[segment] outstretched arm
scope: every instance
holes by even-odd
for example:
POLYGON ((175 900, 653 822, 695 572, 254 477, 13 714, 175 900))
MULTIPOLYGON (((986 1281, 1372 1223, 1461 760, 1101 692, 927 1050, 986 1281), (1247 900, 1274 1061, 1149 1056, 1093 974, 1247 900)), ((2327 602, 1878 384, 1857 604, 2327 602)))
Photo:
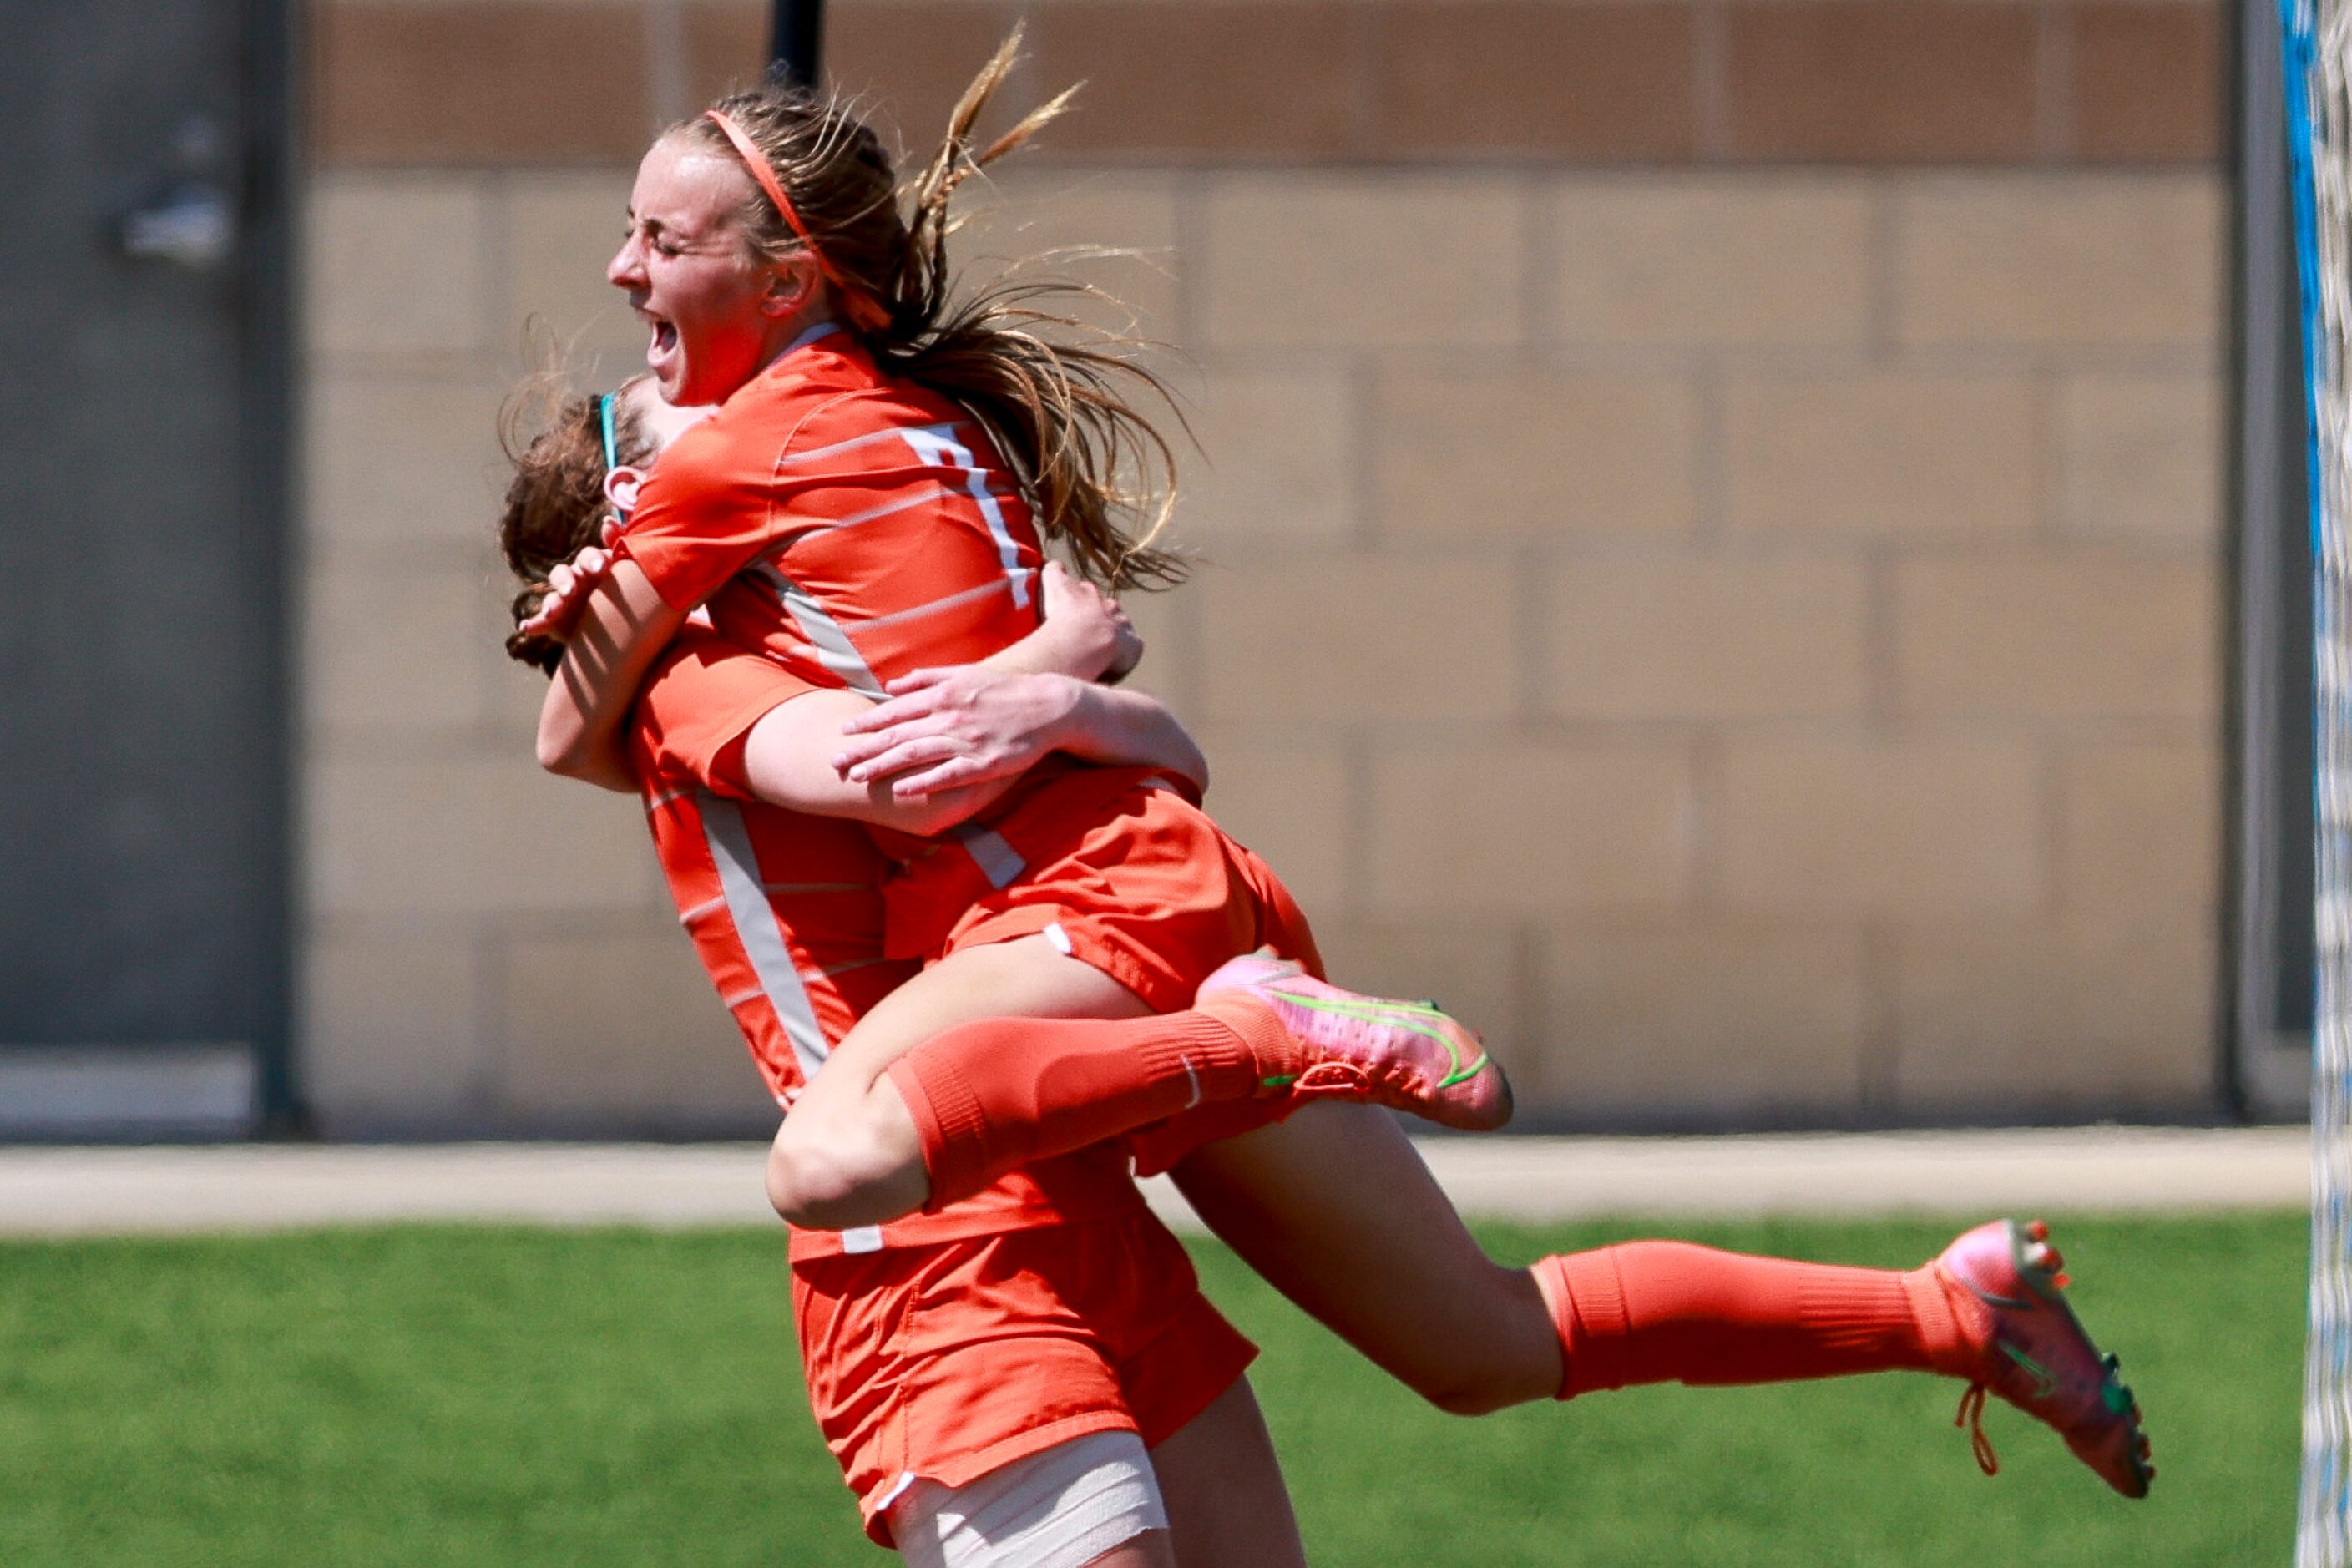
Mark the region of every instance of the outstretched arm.
POLYGON ((540 764, 551 772, 625 793, 636 786, 622 742, 624 723, 645 674, 684 622, 685 615, 667 605, 635 562, 620 556, 590 589, 541 710, 536 748, 540 764))
POLYGON ((1045 619, 1037 630, 979 664, 912 675, 891 685, 900 696, 878 706, 840 690, 813 691, 772 708, 750 731, 743 747, 745 780, 755 797, 794 810, 853 818, 925 836, 945 831, 992 803, 1035 762, 1057 749, 1088 761, 1162 768, 1204 786, 1206 762, 1172 716, 1153 699, 1093 684, 1097 676, 1131 669, 1143 646, 1114 600, 1050 565, 1041 585, 1045 619))
POLYGON ((1133 669, 1144 651, 1141 639, 1115 598, 1051 563, 1039 583, 1045 619, 1039 631, 976 668, 920 670, 890 684, 891 700, 849 720, 832 763, 853 784, 888 780, 900 801, 1016 776, 1050 751, 1060 751, 1087 762, 1145 766, 1172 773, 1204 793, 1209 778, 1204 756, 1172 714, 1156 700, 1093 684, 1119 679, 1133 669), (1027 680, 986 682, 988 673, 1027 675, 1027 680))
POLYGON ((1058 751, 1087 762, 1150 767, 1174 773, 1205 793, 1209 772, 1204 755, 1174 716, 1157 699, 1060 675, 994 676, 974 667, 919 671, 890 685, 891 699, 850 718, 832 762, 852 784, 888 784, 898 799, 911 800, 1017 776, 1046 753, 1058 751))
POLYGON ((946 831, 991 804, 1009 787, 1017 774, 970 788, 901 800, 887 782, 852 781, 831 765, 830 758, 840 743, 843 726, 872 707, 868 699, 839 689, 821 689, 793 697, 769 710, 746 733, 741 749, 741 783, 754 798, 768 804, 814 815, 845 817, 926 837, 946 831))
MULTIPOLYGON (((536 741, 540 763, 551 772, 625 792, 635 787, 622 739, 626 717, 646 671, 683 623, 635 563, 614 550, 619 530, 609 520, 599 544, 586 548, 551 574, 551 592, 521 627, 565 642, 565 654, 542 707, 536 741)), ((1037 631, 971 668, 997 674, 1061 674, 1085 680, 1122 679, 1140 658, 1143 643, 1114 599, 1049 562, 1038 580, 1044 619, 1037 631)), ((823 815, 856 815, 811 805, 798 805, 823 815)), ((1155 756, 1129 759, 1162 765, 1155 756)), ((845 720, 857 715, 845 708, 837 715, 845 720)))
POLYGON ((856 694, 835 689, 813 690, 772 708, 748 732, 741 750, 744 782, 754 798, 814 815, 844 816, 921 836, 943 833, 993 803, 1036 762, 1056 750, 1093 762, 1163 769, 1202 787, 1207 769, 1196 745, 1156 699, 1102 688, 1065 675, 1000 675, 975 666, 927 673, 930 683, 877 709, 856 694), (919 719, 893 722, 874 736, 843 734, 872 714, 938 698, 941 707, 919 719), (843 746, 875 740, 886 747, 873 761, 846 765, 843 746), (924 731, 917 739, 895 740, 897 732, 918 724, 924 731), (916 787, 893 775, 911 766, 916 787))

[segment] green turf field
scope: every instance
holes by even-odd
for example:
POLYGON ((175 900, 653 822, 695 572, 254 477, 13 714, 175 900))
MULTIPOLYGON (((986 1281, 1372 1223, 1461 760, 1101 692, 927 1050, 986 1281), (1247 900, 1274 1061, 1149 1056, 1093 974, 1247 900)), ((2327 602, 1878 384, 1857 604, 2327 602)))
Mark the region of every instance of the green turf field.
MULTIPOLYGON (((255 1239, 0 1245, 0 1563, 97 1565, 878 1564, 802 1405, 784 1304, 781 1238, 772 1233, 573 1233, 435 1227, 255 1239)), ((2284 1563, 2292 1535, 2305 1236, 2299 1214, 2066 1222, 2059 1229, 2087 1321, 2117 1350, 2147 1412, 2162 1475, 2146 1504, 2114 1499, 2048 1436, 2003 1405, 1988 1412, 2004 1473, 1982 1479, 1951 1420, 1958 1387, 1912 1374, 1759 1391, 1637 1390, 1469 1422, 1429 1411, 1372 1373, 1213 1247, 1201 1249, 1211 1293, 1268 1348, 1256 1376, 1319 1564, 2248 1564, 2284 1563)), ((1809 1257, 1907 1267, 1942 1242, 1948 1226, 1905 1222, 1491 1227, 1490 1245, 1508 1258, 1652 1233, 1809 1257)))

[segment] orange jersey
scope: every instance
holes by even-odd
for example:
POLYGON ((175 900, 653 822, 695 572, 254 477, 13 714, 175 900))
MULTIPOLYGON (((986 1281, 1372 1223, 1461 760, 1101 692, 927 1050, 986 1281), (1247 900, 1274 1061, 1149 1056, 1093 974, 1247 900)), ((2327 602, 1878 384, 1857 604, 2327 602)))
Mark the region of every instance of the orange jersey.
POLYGON ((814 683, 881 696, 884 682, 927 664, 968 663, 1004 647, 1037 626, 1036 573, 1044 563, 1033 519, 1016 479, 971 415, 939 394, 886 375, 849 334, 828 325, 814 328, 708 419, 678 437, 648 479, 622 544, 669 605, 684 612, 707 605, 715 629, 731 642, 771 656, 814 683))
MULTIPOLYGON (((681 919, 772 1095, 787 1105, 856 1018, 918 967, 885 958, 882 884, 891 867, 857 824, 791 812, 752 800, 731 765, 737 743, 761 716, 809 686, 776 665, 689 627, 657 664, 639 695, 631 742, 656 850, 681 919)), ((1106 1144, 1039 1163, 948 1209, 851 1232, 794 1231, 794 1258, 908 1246, 1136 1212, 1141 1206, 1121 1147, 1106 1144)))
MULTIPOLYGON (((1031 510, 983 428, 951 399, 883 373, 851 335, 825 324, 813 329, 709 418, 681 436, 653 470, 620 546, 674 609, 706 607, 719 637, 771 658, 810 682, 881 697, 885 682, 921 668, 978 661, 1011 645, 1037 626, 1036 574, 1043 562, 1031 510)), ((874 828, 871 836, 893 858, 918 863, 944 888, 973 869, 987 886, 1005 888, 1033 862, 1014 843, 1052 828, 1023 828, 1024 800, 1054 780, 1085 769, 1051 758, 992 807, 937 842, 874 828)), ((1151 773, 1117 769, 1112 793, 1151 773)))

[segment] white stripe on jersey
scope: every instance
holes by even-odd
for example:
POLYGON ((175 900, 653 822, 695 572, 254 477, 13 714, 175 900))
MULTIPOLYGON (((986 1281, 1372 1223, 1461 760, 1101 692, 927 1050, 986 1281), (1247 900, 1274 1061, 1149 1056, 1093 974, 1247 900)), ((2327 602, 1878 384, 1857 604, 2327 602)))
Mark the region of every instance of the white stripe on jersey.
POLYGON ((903 427, 890 426, 853 437, 828 446, 798 452, 788 452, 779 458, 779 467, 790 467, 814 462, 878 442, 899 439, 903 427))
MULTIPOLYGON (((804 1082, 812 1080, 830 1052, 804 983, 789 955, 775 912, 763 894, 747 825, 737 805, 707 790, 700 792, 699 802, 706 839, 739 942, 794 1052, 804 1082)), ((749 996, 729 1001, 729 1006, 738 1005, 749 996)))
POLYGON ((996 544, 1008 578, 1013 579, 1013 605, 1025 609, 1031 602, 1024 573, 1021 569, 1020 547, 1012 535, 1000 501, 988 486, 988 472, 977 467, 971 450, 953 438, 954 425, 904 428, 900 433, 918 455, 935 464, 961 471, 966 477, 966 490, 978 507, 996 544))
POLYGON ((881 683, 853 645, 841 626, 815 597, 787 577, 772 562, 761 561, 755 569, 775 590, 782 605, 811 644, 821 665, 854 690, 879 700, 887 695, 881 683))
POLYGON ((1033 574, 1024 571, 1016 574, 1013 579, 989 583, 909 608, 850 623, 860 631, 887 626, 929 615, 945 609, 1002 593, 1026 580, 1033 574))

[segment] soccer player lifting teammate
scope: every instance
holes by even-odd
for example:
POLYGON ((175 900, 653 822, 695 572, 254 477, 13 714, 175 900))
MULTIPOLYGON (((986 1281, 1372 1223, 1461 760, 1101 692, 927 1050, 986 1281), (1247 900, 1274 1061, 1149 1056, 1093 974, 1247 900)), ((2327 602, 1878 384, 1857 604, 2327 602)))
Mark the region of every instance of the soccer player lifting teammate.
MULTIPOLYGON (((1122 1149, 1108 1143, 1014 1172, 964 1201, 857 1236, 797 1229, 791 1236, 794 1311, 811 1403, 876 1540, 924 1564, 1162 1568, 1169 1560, 1286 1565, 1304 1560, 1272 1447, 1242 1372, 1255 1352, 1204 1300, 1181 1247, 1139 1200, 1122 1149)), ((656 846, 683 921, 779 1104, 789 1104, 847 1028, 914 971, 882 955, 884 858, 857 822, 792 811, 752 798, 737 753, 746 727, 807 688, 780 668, 690 627, 658 661, 635 707, 630 744, 656 846)), ((611 397, 569 402, 518 458, 499 543, 527 587, 510 654, 551 670, 562 649, 530 628, 612 499, 625 509, 640 466, 687 420, 639 378, 611 397)), ((1069 699, 1032 748, 1073 744, 1087 755, 1198 771, 1198 752, 1153 702, 1087 683, 1133 647, 1108 597, 1055 570, 1042 580, 1045 624, 987 664, 1001 689, 1056 689, 1069 699)))
MULTIPOLYGON (((2040 1237, 1996 1222, 1908 1275, 1754 1258, 1655 1241, 1500 1270, 1479 1253, 1385 1117, 1354 1105, 1284 1120, 1307 1099, 1377 1100, 1472 1128, 1500 1121, 1508 1096, 1472 1036, 1430 1007, 1359 998, 1313 981, 1311 939, 1270 871, 1218 832, 1165 772, 1052 763, 955 792, 927 841, 877 835, 902 867, 888 890, 889 945, 930 965, 852 1030, 784 1121, 770 1172, 779 1209, 802 1224, 846 1228, 943 1206, 1022 1164, 1178 1117, 1179 1178, 1212 1223, 1261 1271, 1412 1386, 1465 1411, 1642 1382, 1739 1383, 1900 1367, 1945 1372, 2048 1420, 2118 1490, 2139 1495, 2149 1475, 2133 1407, 2056 1294, 2054 1258, 2040 1237), (1266 942, 1297 964, 1250 956, 1266 942), (1190 1148, 1208 1129, 1241 1134, 1190 1148)), ((975 155, 963 133, 1010 61, 1003 54, 974 85, 905 216, 879 142, 840 109, 783 87, 735 96, 657 140, 639 170, 628 235, 610 273, 651 326, 650 363, 666 399, 723 405, 663 456, 572 638, 541 726, 542 761, 595 782, 635 787, 618 742, 629 696, 689 611, 705 610, 719 637, 815 687, 763 714, 735 747, 752 792, 821 810, 844 724, 900 680, 899 715, 955 689, 923 668, 992 656, 1034 626, 1040 533, 1113 585, 1169 575, 1172 564, 1120 526, 1119 460, 1165 448, 1112 389, 1116 345, 1055 346, 1015 292, 950 300, 944 253, 947 200, 962 175, 1031 133, 1055 104, 975 155)), ((915 749, 879 759, 939 763, 943 743, 920 719, 915 749)), ((839 811, 872 816, 897 795, 875 785, 839 811)))

